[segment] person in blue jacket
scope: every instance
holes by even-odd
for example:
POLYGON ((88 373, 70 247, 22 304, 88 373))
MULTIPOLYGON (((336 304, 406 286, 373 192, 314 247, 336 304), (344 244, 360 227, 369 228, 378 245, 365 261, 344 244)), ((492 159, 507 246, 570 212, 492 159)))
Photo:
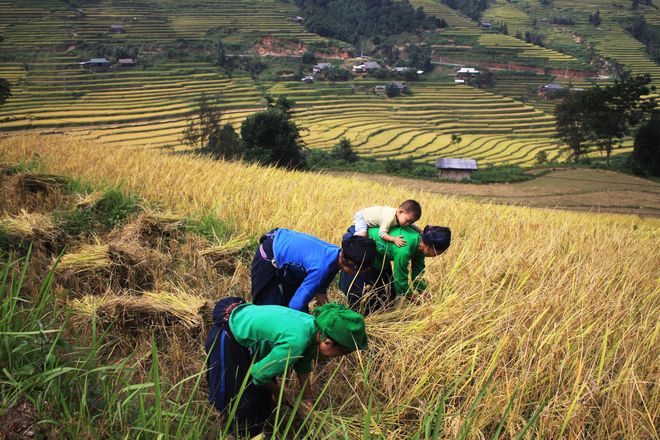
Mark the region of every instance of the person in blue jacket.
POLYGON ((279 305, 306 312, 310 301, 315 298, 320 306, 327 302, 326 292, 330 284, 340 270, 348 274, 354 274, 369 269, 373 264, 376 254, 376 243, 367 237, 353 236, 343 241, 341 248, 312 236, 299 232, 279 227, 262 236, 251 265, 251 292, 253 305, 279 305))

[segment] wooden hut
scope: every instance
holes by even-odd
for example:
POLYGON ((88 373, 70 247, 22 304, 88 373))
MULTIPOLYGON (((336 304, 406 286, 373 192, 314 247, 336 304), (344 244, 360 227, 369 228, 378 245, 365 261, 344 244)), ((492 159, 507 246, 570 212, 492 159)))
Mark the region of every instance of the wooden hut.
POLYGON ((445 158, 436 159, 435 165, 438 175, 438 177, 442 179, 459 181, 462 180, 471 180, 472 172, 477 169, 477 164, 475 160, 467 159, 445 158))

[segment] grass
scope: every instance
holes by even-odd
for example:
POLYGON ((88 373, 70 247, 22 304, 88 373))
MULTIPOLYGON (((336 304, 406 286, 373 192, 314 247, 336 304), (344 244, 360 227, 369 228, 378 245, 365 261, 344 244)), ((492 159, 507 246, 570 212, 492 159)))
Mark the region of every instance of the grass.
MULTIPOLYGON (((283 170, 183 156, 158 155, 151 151, 95 148, 74 139, 52 137, 46 145, 37 138, 25 137, 0 140, 0 149, 9 161, 29 157, 37 146, 50 172, 62 172, 88 181, 123 182, 127 189, 190 216, 208 211, 246 237, 255 237, 276 226, 288 226, 336 243, 355 211, 373 203, 393 205, 410 197, 424 205, 423 223, 450 225, 456 238, 447 254, 427 262, 427 277, 431 287, 422 305, 408 304, 367 317, 370 349, 339 364, 332 362, 316 374, 324 395, 312 417, 318 421, 309 428, 319 438, 399 438, 467 438, 571 437, 576 438, 657 438, 655 423, 658 396, 648 387, 658 383, 655 371, 660 288, 657 283, 658 220, 631 216, 593 215, 474 203, 432 193, 349 178, 283 170)), ((178 383, 195 372, 177 377, 175 372, 204 362, 198 340, 174 351, 161 349, 157 338, 162 421, 157 424, 153 400, 156 396, 153 349, 134 382, 117 379, 121 392, 106 396, 109 402, 91 423, 94 434, 123 432, 173 432, 191 395, 188 387, 177 388, 178 383), (170 363, 174 354, 183 362, 170 363)), ((188 406, 186 426, 179 434, 195 439, 221 428, 200 395, 188 406)), ((247 262, 241 262, 229 284, 245 286, 247 262)), ((63 388, 76 395, 78 387, 63 388)), ((184 382, 190 387, 199 376, 184 382)), ((91 331, 89 323, 77 329, 91 331)))

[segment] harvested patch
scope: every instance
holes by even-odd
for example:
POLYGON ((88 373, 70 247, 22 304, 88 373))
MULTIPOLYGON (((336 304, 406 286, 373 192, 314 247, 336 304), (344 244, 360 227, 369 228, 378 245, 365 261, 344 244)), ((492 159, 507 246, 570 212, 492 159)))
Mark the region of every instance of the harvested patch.
POLYGON ((55 179, 49 179, 45 178, 42 180, 34 176, 47 176, 45 175, 25 174, 17 173, 17 168, 6 168, 0 170, 0 192, 3 196, 0 199, 0 210, 12 214, 18 214, 21 210, 49 212, 56 208, 68 204, 68 196, 65 190, 66 179, 62 178, 60 183, 52 183, 55 179))
POLYGON ((112 234, 113 238, 123 241, 135 241, 152 248, 156 248, 162 245, 167 246, 169 241, 181 239, 184 234, 185 221, 181 218, 170 214, 160 213, 153 211, 148 211, 140 214, 135 220, 128 223, 115 233, 112 234))
POLYGON ((36 193, 39 192, 46 192, 65 189, 67 185, 67 178, 57 175, 37 173, 24 173, 19 175, 19 182, 21 187, 30 192, 36 193))
POLYGON ((85 245, 77 252, 63 256, 57 268, 58 280, 63 286, 73 291, 98 294, 111 290, 122 289, 145 290, 153 287, 155 279, 155 271, 160 262, 160 256, 152 250, 143 247, 137 242, 112 242, 108 244, 85 245))
POLYGON ((57 246, 61 239, 61 232, 56 226, 50 217, 39 213, 29 213, 22 209, 19 215, 11 216, 0 219, 0 233, 15 243, 24 243, 29 242, 53 251, 57 249, 57 246))
POLYGON ((249 242, 245 236, 237 236, 224 243, 207 247, 201 250, 200 254, 204 257, 218 270, 223 273, 232 273, 236 270, 237 264, 242 253, 247 249, 249 242))
POLYGON ((91 315, 96 314, 98 321, 103 325, 114 323, 119 329, 128 330, 146 330, 161 326, 168 326, 179 325, 188 330, 200 329, 203 324, 202 313, 208 301, 202 297, 182 292, 148 291, 140 295, 123 294, 119 295, 107 295, 100 297, 89 295, 71 302, 74 318, 83 322, 90 322, 91 315))

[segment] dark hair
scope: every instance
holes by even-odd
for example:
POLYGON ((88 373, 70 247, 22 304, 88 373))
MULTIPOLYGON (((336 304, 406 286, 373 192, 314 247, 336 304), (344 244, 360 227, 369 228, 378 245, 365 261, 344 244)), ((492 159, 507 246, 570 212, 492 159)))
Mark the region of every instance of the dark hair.
POLYGON ((372 266, 376 256, 376 243, 370 238, 354 235, 342 241, 342 250, 344 258, 348 266, 353 270, 364 269, 372 266))
POLYGON ((439 252, 443 252, 448 249, 451 243, 451 231, 448 227, 427 225, 424 229, 421 235, 422 240, 425 244, 433 247, 439 252))
POLYGON ((422 214, 422 211, 421 206, 417 201, 411 199, 404 201, 398 208, 403 210, 403 211, 412 213, 415 215, 416 219, 420 219, 422 214))

